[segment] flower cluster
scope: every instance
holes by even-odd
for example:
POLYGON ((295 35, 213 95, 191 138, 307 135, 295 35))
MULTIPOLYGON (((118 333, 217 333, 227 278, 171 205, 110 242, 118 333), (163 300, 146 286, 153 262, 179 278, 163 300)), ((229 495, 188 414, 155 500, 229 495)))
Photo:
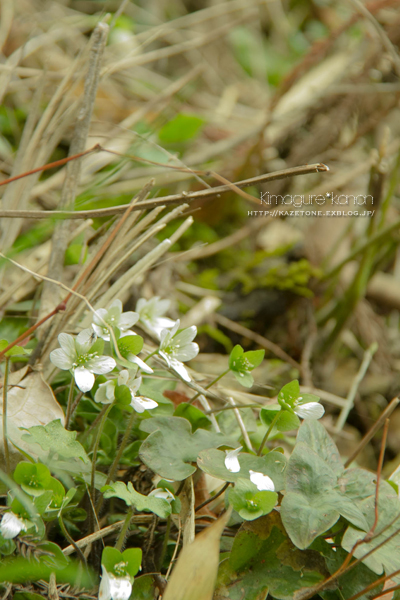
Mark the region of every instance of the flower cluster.
POLYGON ((160 339, 160 346, 153 354, 159 354, 170 369, 174 370, 184 381, 190 381, 190 377, 183 363, 192 359, 199 353, 199 347, 193 340, 197 333, 196 327, 190 327, 179 331, 180 322, 172 320, 162 315, 169 309, 169 301, 155 297, 149 300, 141 299, 137 302, 136 311, 123 312, 122 302, 116 298, 107 309, 101 308, 96 310, 91 328, 82 330, 76 337, 63 332, 57 337, 61 347, 51 352, 50 361, 61 370, 70 370, 78 388, 85 393, 91 391, 95 383, 95 375, 105 375, 111 373, 120 365, 124 368, 115 377, 99 384, 93 399, 103 404, 111 404, 117 400, 116 392, 120 387, 128 388, 131 397, 130 406, 139 413, 156 408, 158 404, 154 400, 142 396, 138 393, 143 379, 136 374, 138 370, 148 373, 153 373, 153 369, 137 355, 143 345, 143 339, 131 329, 137 322, 160 339), (112 356, 103 356, 104 342, 109 343, 112 356))

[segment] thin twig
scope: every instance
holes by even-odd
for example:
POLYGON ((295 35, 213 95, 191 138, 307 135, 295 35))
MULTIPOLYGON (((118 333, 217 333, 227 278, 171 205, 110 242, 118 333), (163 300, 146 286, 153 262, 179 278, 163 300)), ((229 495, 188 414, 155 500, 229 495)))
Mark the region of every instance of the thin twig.
POLYGON ((206 500, 195 508, 195 512, 196 512, 213 501, 217 498, 222 495, 229 486, 231 482, 226 482, 222 488, 215 494, 213 496, 206 500))
POLYGON ((302 366, 277 345, 260 335, 218 313, 215 313, 214 317, 217 323, 236 333, 254 341, 261 346, 274 354, 284 361, 287 362, 300 371, 302 366))
POLYGON ((9 357, 6 358, 3 386, 3 392, 2 415, 2 431, 3 437, 4 453, 6 470, 6 474, 9 475, 10 473, 10 460, 8 443, 7 434, 7 401, 8 387, 9 365, 9 357))
POLYGON ((177 540, 172 558, 166 574, 165 579, 168 580, 169 575, 171 571, 173 565, 175 561, 176 557, 179 547, 180 540, 182 528, 181 521, 180 517, 179 516, 179 520, 178 535, 177 540))
MULTIPOLYGON (((320 163, 286 169, 236 182, 233 184, 223 185, 194 192, 186 192, 143 201, 136 204, 134 210, 143 210, 153 208, 163 204, 168 205, 208 198, 232 191, 232 185, 239 188, 253 186, 264 182, 277 180, 300 175, 328 171, 329 169, 326 165, 320 163)), ((73 219, 94 218, 108 216, 122 213, 127 210, 125 205, 101 209, 82 211, 52 211, 4 210, 0 211, 0 218, 24 218, 41 219, 51 217, 55 217, 67 219, 73 219)), ((97 145, 84 154, 96 151, 104 150, 101 146, 97 145)), ((46 167, 51 168, 56 163, 52 163, 46 167)), ((187 171, 187 169, 177 167, 178 170, 187 171)), ((64 161, 73 159, 73 156, 69 159, 63 159, 64 161)), ((200 171, 200 173, 206 174, 208 172, 200 171)), ((24 174, 18 177, 26 176, 28 174, 24 174)), ((39 169, 44 170, 44 166, 39 169)), ((172 168, 169 164, 168 168, 172 168)))
POLYGON ((353 452, 347 459, 344 464, 345 468, 348 468, 349 466, 374 436, 377 432, 382 426, 386 420, 392 413, 400 402, 400 397, 394 397, 382 413, 376 422, 367 433, 360 442, 356 448, 353 452))
MULTIPOLYGON (((100 530, 88 535, 81 539, 75 542, 75 546, 72 545, 68 546, 63 551, 63 553, 66 557, 76 551, 75 547, 82 548, 93 543, 94 542, 107 536, 112 534, 122 528, 126 520, 121 520, 100 530)), ((136 523, 142 525, 148 524, 152 519, 152 515, 141 515, 131 516, 130 523, 136 523)))
POLYGON ((240 429, 242 433, 244 441, 247 447, 250 451, 254 452, 251 442, 241 415, 239 409, 236 408, 233 398, 229 397, 228 398, 228 402, 232 405, 234 413, 240 429))
POLYGON ((353 407, 358 388, 362 381, 368 369, 374 355, 378 348, 378 345, 375 341, 365 352, 361 365, 353 381, 346 400, 346 406, 343 407, 337 420, 335 429, 341 432, 349 414, 353 407))

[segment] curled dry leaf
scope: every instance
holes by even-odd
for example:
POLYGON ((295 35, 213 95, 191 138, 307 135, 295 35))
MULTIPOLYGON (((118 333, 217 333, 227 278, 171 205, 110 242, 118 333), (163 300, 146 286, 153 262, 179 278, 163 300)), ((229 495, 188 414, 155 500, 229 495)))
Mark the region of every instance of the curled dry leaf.
MULTIPOLYGON (((29 366, 10 374, 7 397, 7 433, 9 441, 9 448, 12 468, 22 457, 13 444, 33 455, 32 446, 23 441, 21 437, 25 431, 19 429, 40 425, 45 425, 54 420, 59 419, 64 426, 65 418, 62 408, 56 400, 51 388, 45 381, 39 371, 32 371, 29 366)), ((2 431, 3 407, 3 380, 1 381, 0 404, 1 411, 0 418, 0 431, 2 431)), ((4 445, 2 436, 0 436, 0 456, 4 456, 4 445)))
POLYGON ((227 512, 212 525, 208 527, 194 539, 193 543, 185 545, 180 553, 177 563, 170 578, 162 600, 212 600, 219 565, 220 537, 231 515, 230 507, 227 512))

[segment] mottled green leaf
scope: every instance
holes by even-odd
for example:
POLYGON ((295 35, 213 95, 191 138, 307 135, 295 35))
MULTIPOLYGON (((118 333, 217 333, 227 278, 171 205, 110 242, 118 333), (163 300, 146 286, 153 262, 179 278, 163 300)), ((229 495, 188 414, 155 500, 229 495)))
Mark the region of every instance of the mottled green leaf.
MULTIPOLYGON (((359 545, 356 549, 354 554, 356 558, 362 558, 374 548, 387 540, 383 545, 363 560, 364 564, 376 574, 380 574, 384 571, 388 574, 400 569, 400 535, 394 535, 392 539, 388 538, 400 530, 400 519, 394 522, 395 517, 400 515, 400 504, 397 495, 393 489, 387 482, 383 481, 380 485, 378 505, 379 513, 378 523, 376 529, 376 536, 372 541, 359 545), (387 527, 381 535, 378 533, 387 527)), ((375 522, 375 493, 358 502, 358 504, 365 517, 368 524, 368 530, 375 522)), ((361 531, 350 526, 343 537, 342 545, 345 550, 349 551, 357 541, 365 537, 365 532, 361 531)), ((397 583, 400 583, 400 574, 391 578, 397 583)))
POLYGON ((51 422, 44 426, 34 426, 27 429, 27 433, 22 435, 22 439, 28 443, 34 443, 39 444, 42 449, 52 455, 58 455, 58 457, 63 459, 78 458, 85 463, 90 463, 89 459, 82 445, 76 441, 77 431, 67 431, 58 419, 51 422))
POLYGON ((339 452, 334 442, 327 432, 324 426, 317 419, 308 419, 303 421, 297 436, 297 443, 302 442, 309 446, 313 450, 317 453, 319 457, 325 461, 335 473, 339 476, 343 473, 344 468, 342 462, 339 452))
POLYGON ((106 486, 102 489, 105 498, 117 497, 125 501, 128 506, 134 506, 139 512, 144 511, 150 511, 162 518, 167 518, 171 513, 171 509, 170 504, 166 500, 152 496, 146 496, 139 493, 134 489, 132 483, 129 481, 127 485, 122 482, 117 482, 106 486))
POLYGON ((367 529, 367 524, 359 508, 339 490, 337 476, 327 463, 305 444, 301 442, 296 444, 295 448, 290 458, 286 471, 286 493, 282 502, 281 509, 282 520, 293 543, 301 549, 307 548, 317 536, 326 531, 339 519, 340 514, 358 526, 367 529))
POLYGON ((141 429, 150 433, 148 437, 142 444, 139 455, 142 461, 157 474, 164 478, 179 481, 185 479, 194 473, 197 467, 190 463, 195 463, 200 452, 205 449, 225 445, 231 446, 236 443, 222 434, 199 429, 192 435, 190 422, 180 417, 155 417, 141 422, 141 429))

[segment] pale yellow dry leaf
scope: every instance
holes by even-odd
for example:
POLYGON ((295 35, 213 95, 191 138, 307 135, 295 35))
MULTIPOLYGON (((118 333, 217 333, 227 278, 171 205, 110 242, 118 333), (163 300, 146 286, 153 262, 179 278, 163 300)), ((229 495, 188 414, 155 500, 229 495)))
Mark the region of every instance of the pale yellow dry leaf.
POLYGON ((220 537, 230 517, 231 509, 229 509, 220 519, 197 536, 193 543, 186 545, 182 550, 163 596, 163 600, 212 600, 219 565, 220 543, 220 537))
MULTIPOLYGON (((21 436, 25 433, 20 427, 27 428, 39 425, 45 425, 54 420, 59 419, 64 426, 65 417, 62 409, 55 397, 51 388, 44 380, 39 371, 32 371, 29 366, 22 369, 10 374, 7 398, 7 436, 9 440, 9 449, 11 456, 11 465, 14 466, 22 457, 13 444, 32 455, 33 453, 32 446, 23 441, 21 436)), ((0 383, 0 431, 2 431, 3 415, 3 379, 0 383)), ((4 447, 2 435, 0 438, 0 454, 4 456, 4 447)))
POLYGON ((195 498, 193 482, 193 478, 191 476, 185 480, 185 483, 179 498, 181 502, 181 510, 178 519, 180 518, 182 524, 183 534, 182 540, 184 546, 193 542, 195 538, 195 517, 194 502, 195 498))

